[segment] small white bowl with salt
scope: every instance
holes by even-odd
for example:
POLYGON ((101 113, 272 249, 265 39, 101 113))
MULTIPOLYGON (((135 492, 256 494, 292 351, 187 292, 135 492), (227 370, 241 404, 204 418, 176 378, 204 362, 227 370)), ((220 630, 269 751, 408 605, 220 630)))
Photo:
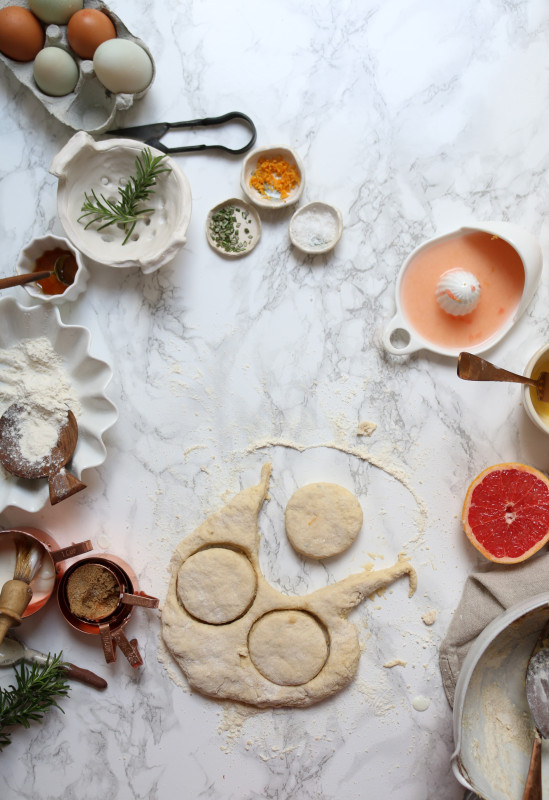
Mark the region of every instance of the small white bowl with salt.
POLYGON ((343 231, 343 222, 341 212, 334 206, 319 201, 315 201, 303 206, 295 212, 290 221, 289 228, 289 234, 292 244, 304 253, 316 255, 326 253, 333 249, 340 239, 343 231))

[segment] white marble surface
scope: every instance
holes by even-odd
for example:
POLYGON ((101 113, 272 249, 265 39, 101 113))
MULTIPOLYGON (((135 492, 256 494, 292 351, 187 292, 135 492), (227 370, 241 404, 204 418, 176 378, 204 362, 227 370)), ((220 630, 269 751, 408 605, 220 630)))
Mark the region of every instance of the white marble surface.
MULTIPOLYGON (((303 202, 322 199, 341 208, 346 230, 331 257, 303 258, 288 243, 289 212, 263 217, 263 240, 247 258, 225 261, 209 249, 203 232, 209 208, 239 191, 240 160, 217 155, 177 156, 192 186, 193 210, 187 244, 173 262, 154 274, 95 267, 86 294, 61 310, 63 320, 89 326, 96 355, 106 355, 116 372, 108 393, 120 408, 120 420, 106 436, 107 462, 87 475, 88 489, 65 503, 32 515, 11 508, 0 516, 3 527, 27 523, 49 530, 61 544, 90 536, 98 551, 116 552, 134 566, 143 589, 164 599, 170 554, 178 542, 232 494, 258 481, 262 463, 273 461, 272 494, 261 516, 261 565, 271 583, 288 594, 302 594, 345 576, 372 560, 383 567, 405 549, 418 571, 419 589, 409 601, 405 580, 351 612, 364 647, 356 681, 328 702, 305 710, 273 710, 250 717, 238 734, 230 724, 230 709, 182 689, 158 662, 159 612, 137 611, 127 631, 138 637, 146 666, 134 672, 123 658, 107 667, 96 642, 69 629, 53 603, 19 630, 32 647, 64 651, 67 658, 108 678, 110 688, 102 695, 75 682, 70 698, 29 731, 19 730, 1 757, 0 792, 3 800, 62 798, 272 798, 353 800, 364 797, 458 800, 464 793, 450 771, 451 714, 441 687, 437 654, 467 574, 480 562, 462 533, 459 517, 466 486, 483 467, 511 459, 549 470, 548 442, 525 416, 517 386, 465 384, 456 378, 454 361, 427 353, 393 359, 381 349, 381 331, 394 310, 394 284, 403 259, 422 241, 472 218, 515 221, 538 236, 545 256, 549 248, 548 205, 549 12, 543 0, 465 0, 451 4, 428 0, 233 3, 112 1, 111 6, 134 34, 145 40, 156 58, 157 82, 126 119, 129 124, 245 111, 258 125, 258 145, 288 144, 300 154, 307 172, 303 202), (296 487, 315 480, 336 481, 358 494, 365 513, 364 530, 350 551, 324 565, 302 560, 291 550, 283 530, 283 507, 296 487), (370 439, 355 436, 360 421, 377 423, 370 439), (427 711, 416 712, 411 703, 418 694, 431 699, 427 711), (437 622, 428 629, 420 616, 436 608, 437 622), (303 451, 275 445, 281 440, 297 443, 303 451), (382 667, 397 657, 407 666, 382 667), (401 470, 403 484, 385 470, 401 470)), ((33 96, 2 68, 0 84, 0 188, 1 274, 11 274, 19 251, 34 235, 61 231, 56 215, 56 181, 47 171, 52 158, 73 133, 48 115, 33 96)), ((496 363, 518 371, 549 337, 546 277, 520 324, 489 354, 496 363)), ((8 291, 24 301, 23 288, 8 291)))

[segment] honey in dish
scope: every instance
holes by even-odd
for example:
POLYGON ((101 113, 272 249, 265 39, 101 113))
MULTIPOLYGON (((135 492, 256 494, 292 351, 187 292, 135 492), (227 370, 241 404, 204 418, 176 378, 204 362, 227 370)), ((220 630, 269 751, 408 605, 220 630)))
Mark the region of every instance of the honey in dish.
MULTIPOLYGON (((549 403, 539 400, 537 396, 536 389, 533 387, 528 387, 528 389, 533 406, 537 414, 545 425, 549 425, 549 403)), ((549 354, 545 354, 535 366, 532 372, 531 378, 537 379, 542 372, 549 372, 549 354)))
MULTIPOLYGON (((78 267, 75 257, 70 251, 60 248, 55 249, 46 251, 36 260, 34 267, 33 272, 38 272, 46 270, 53 270, 57 259, 62 256, 66 257, 63 264, 62 273, 68 285, 73 284, 78 267)), ((67 286, 59 281, 55 275, 50 276, 37 282, 44 294, 53 295, 63 294, 67 286)))
POLYGON ((465 349, 488 340, 507 323, 518 307, 524 290, 525 280, 524 266, 518 253, 509 243, 487 232, 472 232, 456 235, 434 243, 423 249, 410 261, 404 273, 401 288, 401 303, 407 318, 418 333, 426 340, 438 346, 459 349, 465 349), (436 297, 436 288, 442 274, 451 269, 462 269, 474 274, 480 282, 481 294, 478 304, 472 312, 460 317, 450 315, 439 306, 436 297))

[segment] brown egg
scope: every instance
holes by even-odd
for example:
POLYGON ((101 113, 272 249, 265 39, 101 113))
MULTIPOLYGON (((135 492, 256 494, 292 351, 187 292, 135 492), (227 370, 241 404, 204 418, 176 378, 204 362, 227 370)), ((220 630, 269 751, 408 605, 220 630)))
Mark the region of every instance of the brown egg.
POLYGON ((7 6, 0 10, 0 51, 9 58, 22 62, 32 61, 44 45, 45 34, 40 22, 28 9, 17 6, 7 6))
POLYGON ((96 9, 81 9, 72 15, 68 23, 67 30, 68 41, 70 46, 79 57, 86 59, 92 59, 95 51, 100 44, 107 40, 116 38, 116 30, 110 18, 104 13, 96 9))

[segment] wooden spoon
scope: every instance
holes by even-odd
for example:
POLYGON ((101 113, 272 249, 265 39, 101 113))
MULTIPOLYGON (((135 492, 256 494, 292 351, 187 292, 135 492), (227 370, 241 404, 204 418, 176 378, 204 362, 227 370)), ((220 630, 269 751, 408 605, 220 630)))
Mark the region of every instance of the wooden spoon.
POLYGON ((477 356, 463 351, 458 357, 457 374, 463 380, 509 382, 529 385, 535 388, 538 399, 544 402, 549 402, 549 372, 543 372, 535 379, 519 375, 497 367, 477 356))
POLYGON ((64 468, 74 453, 78 437, 78 425, 72 410, 67 411, 67 421, 60 430, 58 440, 55 446, 39 460, 31 463, 23 457, 20 447, 20 418, 27 413, 27 409, 20 403, 13 403, 4 413, 0 419, 0 461, 7 470, 18 477, 29 479, 48 478, 50 503, 54 505, 87 487, 64 468))
POLYGON ((48 270, 23 274, 0 279, 0 290, 32 282, 43 280, 54 275, 60 283, 68 287, 74 280, 64 273, 64 269, 67 259, 67 255, 61 255, 56 259, 53 270, 48 270))

